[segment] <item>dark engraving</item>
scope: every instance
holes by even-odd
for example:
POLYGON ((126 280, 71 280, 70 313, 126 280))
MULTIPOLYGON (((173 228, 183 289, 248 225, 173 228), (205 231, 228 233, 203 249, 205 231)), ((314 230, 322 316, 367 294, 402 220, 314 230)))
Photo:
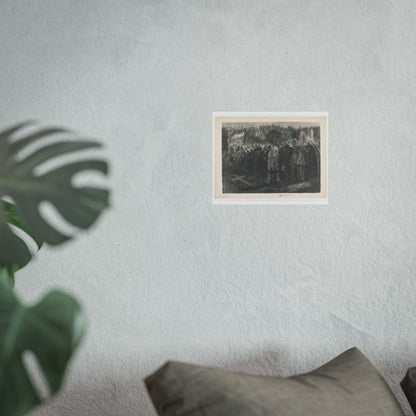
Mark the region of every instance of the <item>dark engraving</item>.
POLYGON ((273 122, 269 123, 251 122, 228 122, 222 124, 222 185, 224 194, 253 193, 319 193, 321 189, 320 164, 320 128, 319 123, 294 122, 273 122))

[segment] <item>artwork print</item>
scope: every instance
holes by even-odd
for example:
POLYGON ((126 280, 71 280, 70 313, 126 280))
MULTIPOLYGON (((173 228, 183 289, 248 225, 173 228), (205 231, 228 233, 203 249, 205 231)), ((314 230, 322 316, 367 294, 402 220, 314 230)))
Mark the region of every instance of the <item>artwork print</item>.
POLYGON ((213 202, 219 203, 327 203, 327 113, 213 113, 214 169, 213 202))

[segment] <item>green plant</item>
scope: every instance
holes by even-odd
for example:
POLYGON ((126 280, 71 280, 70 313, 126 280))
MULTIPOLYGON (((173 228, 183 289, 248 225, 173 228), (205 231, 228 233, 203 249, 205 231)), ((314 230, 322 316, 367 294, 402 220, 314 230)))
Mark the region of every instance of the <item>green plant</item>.
POLYGON ((49 386, 51 396, 60 388, 68 362, 81 340, 85 329, 85 316, 78 302, 68 294, 58 291, 49 292, 37 305, 29 307, 23 305, 13 291, 15 272, 25 266, 34 255, 29 248, 32 239, 39 249, 43 244, 58 245, 72 238, 55 227, 40 211, 40 204, 45 201, 52 204, 67 223, 82 229, 88 229, 108 205, 108 190, 95 187, 77 187, 72 184, 73 176, 88 169, 107 175, 108 166, 105 161, 97 159, 78 160, 67 163, 59 163, 59 157, 67 153, 101 147, 100 143, 90 140, 62 139, 63 135, 71 132, 60 128, 47 128, 24 134, 29 123, 23 123, 0 132, 0 415, 15 416, 23 415, 41 401, 23 360, 23 352, 30 351, 34 354, 49 386), (44 142, 46 137, 59 140, 44 142))

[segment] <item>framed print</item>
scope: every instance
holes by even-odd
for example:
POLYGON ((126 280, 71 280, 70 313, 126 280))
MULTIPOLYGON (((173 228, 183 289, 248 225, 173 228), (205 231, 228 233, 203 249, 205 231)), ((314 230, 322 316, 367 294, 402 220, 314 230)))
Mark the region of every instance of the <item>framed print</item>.
POLYGON ((250 113, 227 112, 223 113, 213 113, 213 203, 228 204, 328 204, 328 114, 324 112, 254 112, 250 113))

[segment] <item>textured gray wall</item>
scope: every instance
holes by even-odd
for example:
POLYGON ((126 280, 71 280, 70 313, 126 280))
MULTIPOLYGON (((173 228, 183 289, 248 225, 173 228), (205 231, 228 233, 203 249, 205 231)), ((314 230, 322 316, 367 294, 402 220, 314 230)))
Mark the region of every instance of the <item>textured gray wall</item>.
POLYGON ((33 415, 155 415, 140 380, 168 358, 258 373, 286 375, 311 369, 351 346, 358 346, 375 363, 395 389, 408 366, 415 365, 416 221, 415 65, 416 4, 413 0, 217 1, 3 0, 0 5, 1 64, 0 101, 1 126, 29 118, 68 126, 105 141, 112 164, 113 207, 92 232, 59 249, 44 249, 37 259, 17 276, 18 291, 28 300, 34 300, 52 286, 64 287, 79 296, 87 310, 90 323, 88 336, 72 365, 65 388, 58 398, 33 415), (211 111, 329 111, 329 206, 212 206, 211 201, 211 111))

